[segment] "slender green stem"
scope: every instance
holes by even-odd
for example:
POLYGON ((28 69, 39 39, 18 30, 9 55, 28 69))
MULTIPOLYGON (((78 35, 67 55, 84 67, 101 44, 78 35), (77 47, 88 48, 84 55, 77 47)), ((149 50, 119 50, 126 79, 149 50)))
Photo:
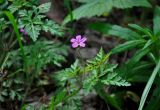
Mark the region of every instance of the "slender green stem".
POLYGON ((17 24, 14 17, 12 13, 8 11, 4 11, 4 14, 7 16, 11 23, 16 34, 17 39, 20 47, 23 58, 24 62, 24 68, 26 68, 26 59, 24 51, 23 46, 21 39, 21 36, 19 32, 17 24))
MULTIPOLYGON (((30 80, 28 81, 30 83, 28 84, 27 88, 24 94, 24 97, 23 96, 22 105, 24 105, 24 102, 25 102, 26 98, 28 95, 29 90, 30 90, 34 79, 34 76, 30 76, 31 77, 30 80), (30 82, 29 81, 30 81, 30 82)), ((27 79, 29 79, 28 77, 27 79)))
POLYGON ((0 68, 1 69, 3 70, 4 68, 4 66, 9 57, 10 53, 8 53, 5 58, 0 68))
POLYGON ((145 88, 142 95, 140 103, 138 110, 142 110, 146 100, 149 92, 151 88, 157 74, 160 69, 160 58, 152 74, 149 79, 145 88))
MULTIPOLYGON (((84 66, 83 64, 84 68, 86 66, 86 64, 80 52, 80 48, 77 48, 77 52, 79 56, 81 61, 82 61, 82 65, 84 62, 84 66)), ((85 74, 83 74, 87 71, 86 70, 85 68, 83 69, 82 74, 83 72, 81 81, 82 82, 85 74)))

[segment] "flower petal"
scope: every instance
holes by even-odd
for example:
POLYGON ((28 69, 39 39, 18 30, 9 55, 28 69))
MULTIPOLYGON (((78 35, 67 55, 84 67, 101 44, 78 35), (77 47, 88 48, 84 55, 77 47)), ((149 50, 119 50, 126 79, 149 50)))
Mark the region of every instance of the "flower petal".
POLYGON ((73 38, 69 41, 73 43, 77 41, 75 40, 77 39, 73 38))
POLYGON ((75 48, 79 47, 78 46, 78 43, 76 42, 74 43, 72 43, 72 47, 75 48))
POLYGON ((76 38, 77 41, 80 41, 81 39, 81 35, 77 35, 76 38))
POLYGON ((80 47, 85 47, 85 43, 83 42, 81 42, 79 43, 80 47))
POLYGON ((20 32, 22 33, 26 31, 22 28, 20 28, 20 32))
POLYGON ((84 37, 81 39, 81 42, 85 42, 87 39, 88 38, 84 37))

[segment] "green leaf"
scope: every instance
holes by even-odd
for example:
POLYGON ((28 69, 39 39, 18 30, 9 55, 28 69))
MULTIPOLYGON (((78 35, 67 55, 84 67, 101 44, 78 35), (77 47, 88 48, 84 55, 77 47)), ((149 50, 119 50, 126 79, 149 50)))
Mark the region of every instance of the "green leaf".
MULTIPOLYGON (((45 15, 43 13, 39 13, 38 14, 37 9, 36 7, 35 11, 31 10, 21 10, 19 11, 19 15, 20 17, 18 21, 19 21, 19 28, 24 28, 24 29, 32 39, 34 41, 36 41, 37 40, 39 35, 40 35, 40 31, 43 30, 46 32, 50 31, 52 35, 55 35, 62 36, 63 34, 61 27, 57 24, 55 23, 51 20, 45 19, 45 15)), ((47 4, 43 4, 42 6, 39 7, 41 8, 46 5, 48 6, 48 2, 47 4)), ((46 11, 45 9, 42 11, 46 11)))
POLYGON ((123 44, 121 44, 112 49, 112 52, 113 54, 121 52, 128 50, 129 50, 138 46, 142 46, 141 45, 143 46, 144 45, 146 41, 144 40, 133 40, 131 41, 126 42, 123 44))
POLYGON ((7 21, 3 18, 1 18, 0 21, 0 33, 4 31, 2 30, 5 30, 7 27, 7 21))
POLYGON ((160 100, 160 94, 159 96, 160 90, 160 84, 158 80, 157 82, 159 83, 156 85, 156 89, 154 91, 150 101, 149 102, 147 106, 144 110, 159 110, 160 108, 159 104, 160 100))
POLYGON ((144 46, 142 50, 147 49, 145 48, 150 48, 148 47, 152 45, 151 44, 155 43, 151 40, 148 40, 144 46))
POLYGON ((12 13, 13 13, 17 11, 21 8, 26 4, 28 3, 21 0, 16 0, 13 2, 12 3, 8 8, 11 12, 12 13))
POLYGON ((153 24, 153 30, 155 35, 159 33, 160 31, 160 24, 159 26, 160 22, 160 7, 158 6, 157 6, 154 11, 154 15, 153 24))
POLYGON ((2 103, 5 99, 1 94, 0 96, 0 101, 2 101, 2 103))
POLYGON ((103 64, 106 62, 108 61, 106 60, 108 60, 111 53, 105 54, 102 48, 101 48, 99 52, 95 57, 96 58, 90 59, 92 60, 87 60, 87 65, 85 69, 85 71, 90 71, 98 68, 103 64))
POLYGON ((151 30, 147 29, 149 28, 144 28, 138 25, 134 24, 128 24, 128 26, 143 33, 146 35, 150 36, 151 38, 152 35, 151 30))
POLYGON ((13 14, 12 14, 8 11, 4 11, 4 12, 9 19, 11 23, 16 34, 17 39, 21 50, 21 54, 22 52, 24 62, 26 63, 26 61, 25 58, 26 60, 25 56, 23 46, 21 39, 21 36, 19 32, 18 27, 14 18, 13 14))
POLYGON ((141 49, 137 51, 134 55, 129 61, 127 64, 131 66, 132 66, 136 63, 140 61, 140 59, 150 52, 150 49, 146 48, 147 49, 141 49))
MULTIPOLYGON (((86 4, 84 4, 78 8, 72 11, 73 15, 73 20, 77 20, 84 17, 90 17, 98 15, 99 16, 104 14, 105 13, 109 13, 113 7, 124 9, 125 8, 131 8, 135 6, 140 7, 151 7, 151 4, 146 0, 137 0, 139 1, 135 0, 91 0, 87 1, 89 0, 83 1, 85 0, 78 0, 80 1, 86 4)), ((71 21, 70 17, 68 14, 67 17, 64 19, 63 24, 65 24, 69 22, 70 21, 71 21)))
POLYGON ((148 81, 145 88, 141 97, 140 104, 138 110, 142 110, 146 100, 149 92, 154 81, 157 74, 160 69, 160 58, 155 68, 148 81))
MULTIPOLYGON (((65 61, 66 61, 65 57, 67 54, 67 46, 62 45, 61 43, 50 41, 42 40, 44 41, 39 40, 41 41, 38 41, 33 44, 28 46, 24 46, 24 53, 26 57, 26 65, 28 69, 29 67, 31 71, 32 70, 33 70, 37 72, 41 71, 47 64, 54 64, 54 66, 61 66, 61 63, 65 61), (34 65, 34 68, 30 68, 33 67, 34 65)), ((21 55, 19 50, 15 50, 10 52, 10 55, 8 63, 13 66, 14 65, 15 67, 15 65, 20 68, 21 60, 22 60, 21 55)), ((46 83, 45 80, 44 82, 46 83)))
POLYGON ((31 11, 30 11, 23 10, 19 12, 19 14, 21 18, 19 19, 20 27, 23 27, 28 34, 32 39, 34 41, 36 41, 38 37, 38 36, 40 33, 41 28, 41 24, 43 24, 43 22, 42 22, 40 17, 39 19, 39 16, 32 17, 34 13, 31 11), (39 21, 39 24, 37 24, 37 21, 39 21))
POLYGON ((94 87, 97 83, 99 79, 98 76, 97 71, 95 70, 93 70, 92 74, 91 72, 89 76, 87 76, 87 77, 83 82, 83 88, 85 92, 85 94, 91 93, 89 92, 92 91, 94 87))
POLYGON ((7 89, 4 90, 0 93, 4 96, 8 96, 8 94, 7 89))
POLYGON ((110 85, 123 86, 130 86, 131 84, 125 80, 120 77, 117 73, 111 73, 107 75, 107 79, 103 78, 104 79, 100 81, 104 84, 110 85))
POLYGON ((73 63, 75 64, 72 64, 70 68, 67 68, 63 70, 56 72, 56 74, 54 76, 55 80, 57 80, 59 82, 66 82, 67 80, 71 80, 71 79, 76 77, 77 74, 79 74, 80 68, 79 69, 78 64, 79 60, 77 60, 73 63))
MULTIPOLYGON (((96 15, 99 16, 106 12, 109 12, 112 8, 113 4, 112 0, 96 0, 92 2, 89 2, 83 5, 76 9, 72 12, 73 16, 73 19, 76 20, 77 20, 84 17, 91 17, 96 15)), ((63 24, 64 24, 68 23, 71 19, 70 20, 70 15, 66 15, 68 16, 64 19, 63 24)))
POLYGON ((104 23, 93 23, 88 25, 89 27, 90 28, 100 32, 104 34, 111 35, 121 38, 127 40, 134 40, 141 39, 141 36, 137 33, 127 28, 122 27, 117 25, 112 25, 104 23))
POLYGON ((113 0, 114 4, 113 2, 114 6, 114 7, 123 9, 126 8, 131 8, 135 6, 138 7, 151 7, 151 4, 146 0, 113 0))
POLYGON ((11 89, 10 96, 12 100, 14 100, 16 96, 16 92, 12 90, 11 89))
POLYGON ((61 102, 66 98, 67 92, 62 90, 63 91, 59 91, 56 95, 55 100, 55 104, 59 104, 61 102))
POLYGON ((159 85, 160 87, 159 82, 160 81, 157 81, 158 83, 156 86, 156 88, 155 88, 153 93, 151 99, 148 104, 147 107, 146 106, 144 110, 159 110, 160 108, 159 104, 160 98, 159 91, 160 93, 160 89, 159 85))
POLYGON ((103 86, 104 88, 103 84, 99 83, 95 86, 95 89, 97 93, 104 101, 112 106, 118 110, 121 110, 120 106, 116 99, 114 94, 112 95, 111 95, 106 92, 105 93, 103 86))
POLYGON ((62 36, 63 34, 63 33, 59 25, 58 25, 54 22, 51 20, 46 19, 45 23, 42 25, 42 29, 46 32, 49 32, 47 31, 51 32, 52 35, 62 36))
POLYGON ((50 110, 54 110, 55 108, 55 96, 52 96, 48 110, 49 109, 50 110))
POLYGON ((83 3, 93 2, 95 0, 77 0, 78 2, 83 3))
POLYGON ((40 4, 42 5, 38 6, 39 12, 42 13, 47 13, 49 11, 51 6, 51 2, 47 2, 49 3, 40 4))
POLYGON ((139 62, 133 69, 133 71, 138 70, 146 70, 146 69, 151 67, 155 64, 153 62, 147 61, 142 61, 144 62, 139 62))

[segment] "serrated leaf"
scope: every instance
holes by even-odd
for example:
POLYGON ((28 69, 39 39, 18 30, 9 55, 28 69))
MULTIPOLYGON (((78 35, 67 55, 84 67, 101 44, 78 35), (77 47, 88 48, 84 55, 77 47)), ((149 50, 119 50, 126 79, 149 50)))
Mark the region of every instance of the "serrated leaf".
POLYGON ((21 27, 24 28, 27 33, 32 39, 34 41, 36 41, 40 33, 41 27, 42 26, 38 24, 37 26, 37 21, 42 22, 39 24, 43 24, 43 23, 40 19, 42 18, 34 17, 32 19, 32 15, 35 14, 31 11, 29 11, 23 10, 19 12, 19 16, 20 14, 21 19, 19 19, 20 29, 21 27))
MULTIPOLYGON (((97 16, 101 15, 106 12, 109 12, 111 10, 112 6, 113 5, 112 0, 95 0, 95 1, 87 3, 76 9, 72 12, 73 15, 73 19, 76 20, 77 20, 84 17, 91 17, 97 15, 97 16)), ((64 19, 63 24, 69 23, 68 22, 70 21, 70 17, 69 15, 64 19)))
POLYGON ((12 3, 8 8, 11 12, 12 13, 14 13, 22 7, 24 7, 22 6, 28 2, 21 1, 23 0, 16 0, 13 2, 12 3))
POLYGON ((78 62, 80 61, 77 60, 73 63, 75 64, 72 64, 70 68, 67 68, 63 70, 56 72, 56 76, 55 74, 54 77, 57 81, 58 80, 62 82, 72 79, 72 78, 77 77, 75 76, 79 73, 80 69, 78 66, 78 62))
POLYGON ((45 3, 39 6, 38 8, 40 13, 46 13, 50 10, 51 4, 51 2, 47 2, 49 3, 45 3))
POLYGON ((40 33, 39 31, 41 30, 41 27, 37 25, 38 26, 32 25, 26 25, 25 29, 26 31, 32 39, 34 41, 36 41, 40 33))
POLYGON ((105 54, 102 48, 101 48, 99 52, 95 57, 95 58, 92 59, 87 61, 87 65, 85 69, 85 71, 88 71, 93 70, 97 68, 98 68, 108 60, 111 53, 105 54))
POLYGON ((12 100, 14 100, 16 96, 16 92, 12 90, 11 89, 10 96, 12 100))
POLYGON ((83 84, 83 88, 85 92, 85 94, 87 94, 92 90, 93 90, 94 87, 97 83, 99 79, 97 75, 98 75, 96 70, 95 70, 88 76, 87 77, 84 81, 83 84))
POLYGON ((108 73, 107 79, 105 79, 101 80, 101 82, 108 85, 112 85, 123 86, 130 86, 131 84, 125 80, 123 79, 119 76, 118 75, 117 73, 110 73, 109 75, 108 73))
POLYGON ((42 29, 46 32, 51 32, 52 35, 62 36, 63 34, 61 28, 61 27, 51 20, 46 20, 44 24, 42 25, 42 29))
MULTIPOLYGON (((124 9, 125 8, 131 8, 135 6, 140 7, 151 7, 151 4, 146 0, 137 0, 139 1, 135 0, 91 0, 89 3, 88 0, 84 1, 85 0, 79 0, 84 3, 85 3, 85 4, 76 9, 72 11, 73 16, 73 20, 77 20, 84 17, 90 17, 98 15, 99 16, 105 13, 109 13, 113 7, 124 9)), ((70 17, 68 14, 67 17, 64 19, 63 24, 65 24, 69 22, 70 21, 71 21, 70 17)))

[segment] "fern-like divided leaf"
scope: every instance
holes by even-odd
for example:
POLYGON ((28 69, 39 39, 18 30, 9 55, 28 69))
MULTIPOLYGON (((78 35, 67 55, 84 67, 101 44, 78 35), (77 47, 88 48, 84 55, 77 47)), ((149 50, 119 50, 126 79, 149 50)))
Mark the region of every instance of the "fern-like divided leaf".
MULTIPOLYGON (((119 8, 123 9, 127 8, 131 8, 135 6, 140 7, 151 7, 151 4, 146 0, 89 0, 90 2, 85 2, 88 1, 88 0, 85 1, 83 0, 79 0, 80 2, 85 3, 85 4, 74 10, 73 9, 72 15, 73 13, 73 20, 77 20, 84 17, 90 17, 98 15, 99 16, 105 14, 103 13, 108 13, 112 10, 111 9, 115 7, 115 8, 119 8)), ((70 16, 68 15, 63 22, 63 24, 65 24, 69 22, 70 20, 71 22, 70 16)))
POLYGON ((80 72, 80 68, 78 66, 78 62, 79 62, 77 59, 73 65, 72 64, 70 68, 65 68, 67 69, 56 72, 56 74, 54 75, 55 81, 56 79, 59 83, 60 80, 60 82, 64 82, 70 79, 75 78, 78 73, 80 72))
POLYGON ((54 22, 54 21, 46 19, 43 25, 42 26, 42 30, 46 31, 44 32, 49 32, 53 35, 62 36, 63 34, 62 30, 59 25, 54 22))
POLYGON ((40 13, 47 13, 49 10, 51 6, 51 2, 47 2, 49 3, 45 3, 39 6, 38 8, 40 13))
MULTIPOLYGON (((39 69, 40 69, 48 64, 53 64, 57 66, 61 66, 61 62, 65 61, 65 57, 67 54, 67 50, 66 46, 61 46, 61 44, 53 42, 54 41, 37 41, 36 43, 29 46, 25 46, 24 49, 25 54, 27 63, 27 66, 30 66, 35 68, 36 66, 38 70, 39 69)), ((17 51, 12 51, 10 55, 9 61, 5 64, 8 64, 8 66, 15 65, 16 65, 20 64, 21 60, 21 56, 19 52, 19 50, 15 50, 17 51)))
POLYGON ((54 65, 61 66, 61 63, 59 62, 65 61, 65 57, 63 56, 67 55, 66 49, 65 47, 60 45, 60 44, 52 42, 53 41, 39 41, 37 42, 33 45, 29 46, 25 48, 24 47, 28 61, 32 61, 28 64, 33 64, 33 62, 34 60, 36 65, 36 63, 39 64, 43 64, 40 66, 43 66, 49 63, 56 64, 54 65), (33 60, 30 60, 28 59, 32 59, 33 60))
POLYGON ((103 50, 102 51, 102 47, 99 52, 96 56, 96 57, 92 59, 87 61, 87 68, 86 66, 85 71, 90 71, 98 68, 108 60, 111 53, 105 54, 103 50))
POLYGON ((83 82, 83 88, 87 95, 92 89, 93 91, 93 88, 97 83, 99 81, 99 77, 96 75, 98 75, 96 70, 94 70, 91 74, 90 73, 88 77, 87 75, 87 77, 83 82))
POLYGON ((43 4, 38 7, 35 6, 31 7, 31 10, 25 10, 27 9, 21 10, 20 10, 18 14, 19 14, 19 18, 18 20, 19 24, 19 28, 24 28, 25 30, 31 38, 34 42, 35 41, 38 39, 38 35, 39 36, 41 31, 49 32, 53 35, 61 36, 63 35, 61 27, 57 24, 51 20, 46 19, 45 17, 46 17, 45 13, 49 11, 51 4, 50 2, 48 3, 43 4))
POLYGON ((117 73, 111 73, 107 75, 107 79, 104 79, 100 81, 103 83, 109 85, 123 86, 130 86, 131 84, 125 80, 120 77, 117 73))

